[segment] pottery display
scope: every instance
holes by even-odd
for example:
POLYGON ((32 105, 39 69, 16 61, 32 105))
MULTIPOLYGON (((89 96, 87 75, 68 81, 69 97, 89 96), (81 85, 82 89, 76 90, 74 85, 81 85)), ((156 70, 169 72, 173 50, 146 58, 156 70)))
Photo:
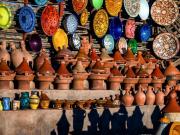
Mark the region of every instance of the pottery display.
POLYGON ((20 107, 22 110, 27 109, 29 109, 29 103, 30 101, 29 96, 29 92, 21 92, 20 103, 20 107))
POLYGON ((73 14, 68 15, 65 19, 64 24, 65 31, 66 30, 69 34, 73 34, 76 30, 78 25, 78 21, 77 17, 73 14))
POLYGON ((127 90, 126 89, 126 93, 123 95, 122 99, 122 103, 127 107, 128 107, 132 106, 134 99, 135 98, 131 95, 131 91, 127 90))
POLYGON ((92 61, 96 61, 97 59, 101 59, 100 58, 96 53, 96 49, 94 48, 92 48, 89 55, 91 55, 88 57, 90 57, 92 61))
POLYGON ((140 0, 140 6, 139 15, 142 21, 143 20, 147 20, 149 16, 149 5, 147 0, 140 0))
POLYGON ((76 0, 72 0, 72 3, 74 11, 78 14, 82 13, 82 12, 86 7, 88 3, 88 0, 81 0, 83 1, 76 0))
POLYGON ((86 9, 84 9, 81 14, 80 18, 80 22, 82 26, 85 26, 87 24, 89 16, 88 10, 86 9))
POLYGON ((39 52, 40 51, 42 47, 42 43, 41 38, 39 35, 40 34, 35 34, 37 33, 33 34, 32 34, 29 39, 28 43, 31 50, 35 52, 39 52))
POLYGON ((121 54, 125 54, 127 52, 127 48, 128 48, 126 39, 123 37, 121 37, 118 41, 116 45, 116 49, 118 49, 119 50, 121 54))
POLYGON ((6 111, 10 110, 10 98, 8 97, 3 97, 2 100, 3 110, 6 111))
POLYGON ((171 0, 156 0, 153 4, 151 8, 151 16, 152 18, 157 24, 165 26, 170 25, 175 22, 178 17, 179 13, 179 10, 177 4, 176 5, 175 1, 171 0))
POLYGON ((105 0, 105 4, 107 12, 112 16, 118 16, 118 14, 121 10, 123 1, 121 0, 105 0))
POLYGON ((143 57, 142 54, 144 53, 142 51, 138 51, 137 56, 137 60, 141 65, 145 65, 146 63, 146 62, 143 57))
POLYGON ((132 66, 136 66, 138 63, 138 61, 136 61, 136 58, 133 53, 130 47, 128 47, 127 51, 124 55, 124 59, 126 60, 127 65, 132 66))
MULTIPOLYGON (((103 37, 106 33, 108 29, 109 23, 108 15, 106 11, 104 9, 100 9, 102 10, 97 11, 96 15, 94 16, 93 23, 93 28, 94 32, 98 38, 99 38, 103 37)), ((98 0, 94 0, 92 1, 96 1, 98 0)), ((102 0, 101 0, 99 1, 104 1, 102 0)))
POLYGON ((36 110, 38 108, 40 101, 40 100, 37 94, 39 93, 37 91, 33 91, 31 96, 30 97, 30 108, 34 110, 36 110))
POLYGON ((13 111, 18 110, 20 109, 20 101, 18 100, 13 100, 12 103, 12 110, 15 110, 13 111))
POLYGON ((167 60, 165 59, 170 59, 174 57, 179 51, 180 46, 179 41, 176 36, 170 33, 162 33, 158 35, 153 42, 153 49, 154 53, 160 58, 163 59, 167 60))
POLYGON ((138 16, 138 15, 140 11, 140 0, 132 0, 134 1, 130 0, 124 0, 124 6, 127 13, 130 17, 134 17, 138 16))
POLYGON ((125 34, 127 38, 133 39, 135 37, 136 23, 134 19, 128 19, 125 26, 125 34))
POLYGON ((146 95, 146 105, 154 105, 155 101, 155 99, 154 88, 152 86, 148 86, 147 92, 146 95))
POLYGON ((99 9, 102 7, 103 3, 104 0, 91 0, 90 2, 94 9, 98 10, 99 9))
POLYGON ((142 87, 140 85, 139 88, 134 97, 134 98, 136 105, 141 106, 143 106, 144 105, 146 100, 146 96, 144 92, 143 91, 142 87))
POLYGON ((41 92, 40 101, 40 107, 43 109, 48 109, 50 104, 50 99, 49 98, 45 93, 41 92))
POLYGON ((152 35, 152 27, 148 24, 144 24, 146 25, 142 25, 139 32, 141 33, 139 35, 141 36, 139 36, 142 42, 147 42, 152 35))
POLYGON ((6 41, 7 40, 3 40, 0 47, 0 60, 3 58, 9 65, 10 62, 10 55, 6 49, 7 46, 6 41))
POLYGON ((164 105, 164 99, 165 95, 160 88, 158 91, 157 89, 157 93, 155 95, 155 104, 158 105, 164 105))
POLYGON ((103 46, 105 47, 108 52, 108 53, 112 54, 114 49, 114 39, 112 35, 108 34, 104 37, 103 42, 103 46))

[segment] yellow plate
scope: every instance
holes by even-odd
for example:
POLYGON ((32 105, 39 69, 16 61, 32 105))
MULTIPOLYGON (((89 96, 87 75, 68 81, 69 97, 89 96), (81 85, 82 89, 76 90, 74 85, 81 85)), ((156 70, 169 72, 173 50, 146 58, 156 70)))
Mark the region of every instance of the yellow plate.
POLYGON ((68 45, 68 39, 67 35, 63 29, 58 29, 54 35, 53 35, 52 39, 53 45, 56 51, 60 50, 59 49, 59 48, 62 49, 64 45, 67 49, 68 45))
POLYGON ((98 11, 95 16, 93 22, 93 28, 95 33, 98 38, 99 38, 103 37, 106 33, 108 29, 109 24, 109 20, 107 12, 103 9, 102 9, 98 11))
POLYGON ((88 23, 89 14, 86 8, 82 13, 80 17, 80 22, 82 26, 86 25, 87 21, 88 23))
POLYGON ((122 0, 105 0, 105 4, 107 12, 112 16, 118 16, 118 14, 121 10, 122 6, 122 0))

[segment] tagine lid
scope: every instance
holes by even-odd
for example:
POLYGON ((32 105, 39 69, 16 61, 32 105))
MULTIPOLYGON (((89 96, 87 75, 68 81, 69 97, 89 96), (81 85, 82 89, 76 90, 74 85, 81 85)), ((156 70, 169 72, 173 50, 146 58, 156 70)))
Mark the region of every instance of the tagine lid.
POLYGON ((7 60, 1 59, 0 66, 0 73, 2 74, 3 73, 8 74, 12 72, 10 68, 8 66, 6 61, 7 60))
POLYGON ((107 50, 104 48, 102 48, 100 57, 102 61, 112 61, 113 59, 113 58, 109 56, 107 50))
POLYGON ((51 73, 51 74, 55 73, 55 71, 52 66, 49 60, 47 59, 49 58, 45 58, 44 61, 43 65, 40 67, 39 72, 41 74, 51 73))
POLYGON ((137 59, 140 64, 144 65, 146 62, 143 57, 142 54, 141 50, 140 52, 139 50, 137 54, 137 59))
POLYGON ((96 49, 94 48, 91 49, 90 57, 92 61, 95 61, 100 58, 96 53, 96 49))
POLYGON ((55 57, 56 59, 60 59, 66 57, 67 56, 73 58, 74 56, 70 50, 68 48, 64 47, 62 48, 64 49, 59 48, 59 50, 55 57))
POLYGON ((116 50, 115 54, 114 55, 114 61, 119 62, 126 62, 126 61, 122 56, 119 50, 116 50))
POLYGON ((71 75, 67 69, 65 62, 66 61, 61 61, 60 67, 59 67, 57 71, 58 75, 66 77, 72 76, 71 75))
POLYGON ((130 47, 128 47, 127 51, 124 56, 125 59, 129 61, 134 60, 135 60, 135 57, 130 47))
POLYGON ((103 65, 100 60, 99 58, 94 65, 92 69, 92 72, 97 73, 95 72, 100 73, 105 72, 104 66, 103 65))
POLYGON ((72 0, 72 3, 74 11, 78 14, 82 13, 82 12, 86 7, 88 3, 88 0, 79 0, 81 1, 77 0, 72 0))
POLYGON ((86 71, 81 61, 77 61, 77 62, 73 70, 73 73, 86 73, 86 71))
POLYGON ((169 76, 180 75, 180 72, 179 71, 175 66, 172 61, 169 61, 169 65, 165 70, 164 74, 166 75, 164 76, 169 76))
POLYGON ((27 60, 24 56, 22 63, 15 69, 16 73, 20 75, 28 73, 29 74, 33 74, 33 72, 31 68, 29 66, 27 62, 27 60))
POLYGON ((156 78, 160 79, 164 78, 164 76, 161 70, 160 69, 158 64, 156 64, 155 68, 152 73, 151 76, 156 78))
POLYGON ((80 48, 76 56, 76 59, 81 60, 88 60, 90 58, 86 55, 85 50, 85 48, 84 47, 80 47, 80 48))
POLYGON ((134 72, 130 66, 128 66, 128 69, 126 73, 126 78, 136 78, 136 76, 134 72))
POLYGON ((121 72, 120 71, 117 66, 118 65, 114 65, 112 69, 110 71, 113 76, 122 76, 121 72))
POLYGON ((143 66, 142 66, 140 70, 138 71, 137 76, 139 76, 141 78, 148 78, 149 76, 149 75, 146 71, 143 66))

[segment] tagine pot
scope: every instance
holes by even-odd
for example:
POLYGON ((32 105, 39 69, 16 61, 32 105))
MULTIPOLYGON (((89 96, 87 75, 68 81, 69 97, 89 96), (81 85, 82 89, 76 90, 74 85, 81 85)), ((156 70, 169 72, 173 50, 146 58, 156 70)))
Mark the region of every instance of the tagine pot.
POLYGON ((6 41, 7 40, 3 40, 1 45, 0 48, 0 59, 2 59, 3 58, 6 62, 7 63, 9 64, 10 62, 10 55, 6 49, 7 46, 6 41))
POLYGON ((161 91, 163 90, 159 89, 156 94, 155 99, 155 104, 157 105, 161 105, 159 106, 164 105, 164 100, 165 94, 161 91))
POLYGON ((38 92, 36 91, 32 91, 32 93, 30 97, 30 108, 33 110, 37 110, 38 107, 40 102, 40 98, 38 96, 38 92))
POLYGON ((134 97, 132 95, 130 90, 126 90, 126 92, 123 96, 122 99, 122 103, 127 107, 128 107, 132 106, 134 99, 134 97))
POLYGON ((152 86, 148 86, 147 92, 146 95, 146 105, 154 105, 155 101, 155 95, 153 91, 154 91, 154 88, 152 86))
POLYGON ((133 67, 134 66, 138 66, 136 65, 140 62, 136 61, 136 57, 134 55, 130 47, 128 47, 127 51, 124 56, 125 61, 126 59, 126 64, 129 66, 133 67))
POLYGON ((115 62, 117 63, 115 64, 125 64, 126 62, 126 61, 122 56, 119 50, 116 50, 116 51, 113 57, 115 62))
POLYGON ((137 92, 134 97, 134 98, 136 105, 141 106, 143 106, 145 104, 146 100, 146 95, 145 95, 141 86, 139 86, 139 88, 137 92))

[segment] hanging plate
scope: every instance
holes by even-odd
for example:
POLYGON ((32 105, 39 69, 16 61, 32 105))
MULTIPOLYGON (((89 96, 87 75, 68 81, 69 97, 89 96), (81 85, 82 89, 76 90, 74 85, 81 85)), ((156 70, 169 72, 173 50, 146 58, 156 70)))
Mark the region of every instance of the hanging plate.
POLYGON ((11 25, 11 21, 12 23, 11 19, 12 15, 10 10, 6 5, 2 4, 0 4, 0 28, 5 29, 9 28, 11 25))
POLYGON ((72 36, 72 40, 71 38, 72 42, 71 40, 72 44, 72 48, 76 50, 80 50, 79 49, 81 45, 81 43, 80 36, 76 33, 75 32, 72 36))
POLYGON ((65 18, 64 27, 67 32, 71 34, 73 34, 76 30, 78 26, 78 21, 75 15, 72 14, 70 15, 65 18))
POLYGON ((87 10, 86 8, 82 13, 80 17, 80 22, 82 26, 86 25, 88 21, 89 15, 88 11, 87 10))
POLYGON ((58 51, 60 47, 60 49, 64 49, 63 48, 64 45, 67 49, 68 45, 68 39, 67 35, 63 29, 58 29, 54 35, 53 35, 52 39, 53 45, 56 51, 58 51))
POLYGON ((151 8, 151 14, 152 18, 157 24, 165 26, 168 25, 170 25, 175 22, 178 17, 179 13, 179 11, 178 7, 174 1, 172 0, 156 0, 153 4, 151 8))
POLYGON ((47 0, 34 0, 34 1, 37 5, 42 6, 46 4, 47 2, 47 0))
POLYGON ((82 13, 82 12, 86 7, 88 3, 88 0, 72 0, 72 3, 74 11, 78 14, 82 13))
POLYGON ((112 52, 114 49, 114 39, 112 35, 108 34, 104 37, 103 42, 103 44, 106 49, 108 52, 108 53, 112 53, 112 52))
POLYGON ((19 22, 20 26, 23 31, 29 33, 27 32, 32 32, 34 30, 36 18, 35 19, 35 14, 33 10, 29 6, 25 6, 21 8, 19 14, 19 22))
POLYGON ((95 9, 97 10, 101 8, 103 4, 103 1, 105 0, 91 0, 91 4, 94 8, 95 9))
POLYGON ((128 19, 125 26, 125 34, 127 38, 131 38, 131 39, 135 37, 136 23, 134 19, 128 19))
POLYGON ((98 38, 99 38, 103 37, 106 33, 108 29, 109 21, 108 15, 106 11, 103 9, 102 9, 98 11, 97 12, 94 18, 93 23, 93 28, 95 33, 98 38))
POLYGON ((46 35, 50 36, 54 35, 57 30, 59 26, 59 14, 56 8, 50 5, 46 6, 42 13, 41 18, 41 25, 43 30, 46 35))
POLYGON ((170 33, 163 33, 159 35, 158 35, 153 42, 153 49, 154 53, 160 58, 163 59, 167 60, 165 59, 170 59, 174 57, 179 51, 179 42, 177 38, 177 37, 170 33))
POLYGON ((140 8, 139 15, 142 20, 147 20, 149 16, 149 5, 147 1, 148 0, 140 0, 140 8))
POLYGON ((105 0, 105 4, 107 12, 112 16, 118 16, 118 14, 120 11, 122 7, 122 0, 105 0))
POLYGON ((125 38, 123 37, 121 37, 117 43, 116 45, 116 49, 120 49, 119 50, 121 54, 125 54, 127 51, 127 42, 125 38))
POLYGON ((124 6, 127 13, 130 17, 137 17, 139 13, 140 9, 140 0, 124 0, 124 6))
POLYGON ((142 25, 139 32, 139 36, 141 40, 141 41, 145 42, 148 41, 149 37, 150 38, 152 34, 152 27, 148 24, 144 24, 146 25, 142 25))
POLYGON ((35 52, 39 52, 41 50, 42 46, 42 42, 40 36, 37 34, 32 34, 29 39, 29 46, 31 50, 35 52))
POLYGON ((130 47, 133 53, 136 54, 137 52, 137 48, 138 44, 136 40, 134 39, 130 39, 128 42, 128 47, 130 47))

